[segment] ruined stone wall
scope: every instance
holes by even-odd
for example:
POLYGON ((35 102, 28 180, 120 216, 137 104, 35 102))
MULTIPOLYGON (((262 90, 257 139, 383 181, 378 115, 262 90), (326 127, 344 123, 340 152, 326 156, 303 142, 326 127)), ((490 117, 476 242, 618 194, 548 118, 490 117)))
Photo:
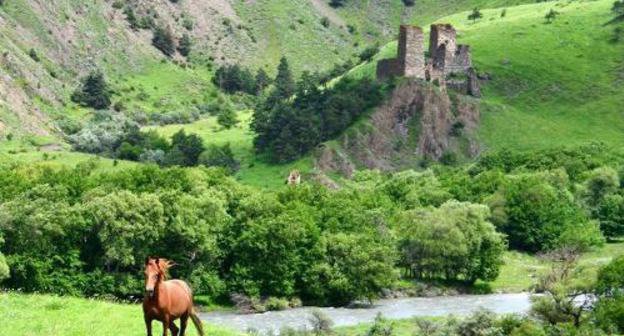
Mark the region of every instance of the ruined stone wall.
POLYGON ((451 63, 447 63, 444 68, 446 74, 459 73, 466 73, 472 66, 470 46, 466 45, 459 45, 457 48, 454 56, 451 63))
POLYGON ((398 58, 401 71, 403 76, 412 78, 425 79, 424 39, 422 30, 420 27, 408 25, 401 25, 400 29, 398 45, 398 58))
POLYGON ((398 59, 394 58, 392 59, 383 59, 379 61, 378 60, 376 74, 378 79, 385 79, 394 76, 402 76, 401 66, 398 59))
POLYGON ((430 39, 430 46, 429 48, 430 56, 434 61, 434 63, 442 63, 446 65, 452 64, 457 51, 456 36, 456 30, 449 24, 435 24, 431 26, 430 39), (444 50, 439 50, 444 46, 444 50))

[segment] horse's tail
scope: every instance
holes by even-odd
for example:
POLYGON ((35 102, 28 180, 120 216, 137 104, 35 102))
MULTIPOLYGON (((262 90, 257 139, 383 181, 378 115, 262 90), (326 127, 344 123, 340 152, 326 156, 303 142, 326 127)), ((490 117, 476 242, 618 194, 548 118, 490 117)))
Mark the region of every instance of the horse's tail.
POLYGON ((198 332, 200 336, 204 336, 206 334, 204 334, 202 322, 197 313, 195 309, 193 309, 190 314, 190 317, 198 332))

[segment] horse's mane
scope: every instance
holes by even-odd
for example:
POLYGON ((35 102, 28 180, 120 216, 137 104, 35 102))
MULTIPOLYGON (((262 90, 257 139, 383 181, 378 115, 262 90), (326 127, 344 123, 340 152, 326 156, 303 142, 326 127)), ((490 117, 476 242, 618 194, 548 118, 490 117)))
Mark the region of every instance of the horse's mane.
POLYGON ((162 280, 166 280, 167 276, 168 270, 175 265, 174 262, 171 261, 167 259, 161 258, 152 258, 156 261, 156 265, 160 276, 162 280))

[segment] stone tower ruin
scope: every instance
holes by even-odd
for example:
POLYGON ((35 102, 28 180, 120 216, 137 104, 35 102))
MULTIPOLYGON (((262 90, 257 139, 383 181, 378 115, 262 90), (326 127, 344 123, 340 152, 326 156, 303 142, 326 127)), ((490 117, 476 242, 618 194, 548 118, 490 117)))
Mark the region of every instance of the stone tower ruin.
POLYGON ((472 65, 470 45, 458 45, 456 41, 457 33, 454 27, 449 24, 433 24, 430 31, 429 60, 425 60, 423 31, 419 26, 401 25, 399 34, 397 58, 380 60, 377 65, 377 79, 383 79, 395 76, 413 78, 434 81, 444 87, 448 86, 464 93, 476 96, 480 96, 477 77, 472 65), (464 80, 459 76, 450 76, 465 74, 464 80))
POLYGON ((377 69, 377 78, 386 78, 394 76, 402 76, 414 78, 425 79, 424 35, 420 27, 408 25, 400 25, 398 44, 398 58, 388 59, 379 61, 377 69))
POLYGON ((472 67, 470 48, 468 45, 457 45, 456 40, 457 34, 455 28, 448 24, 435 24, 431 26, 429 52, 431 59, 430 66, 445 76, 456 73, 467 73, 468 69, 472 67))

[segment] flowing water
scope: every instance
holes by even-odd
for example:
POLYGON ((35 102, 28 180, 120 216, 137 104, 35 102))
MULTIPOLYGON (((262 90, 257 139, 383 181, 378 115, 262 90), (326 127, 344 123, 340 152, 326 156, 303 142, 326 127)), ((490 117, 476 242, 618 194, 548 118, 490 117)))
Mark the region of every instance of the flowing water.
POLYGON ((262 333, 272 331, 277 332, 286 327, 296 329, 311 328, 310 318, 313 310, 320 310, 332 320, 334 327, 349 326, 367 322, 372 322, 378 313, 389 319, 402 319, 419 316, 467 315, 481 308, 487 309, 497 313, 526 313, 530 307, 529 294, 525 293, 512 294, 465 295, 423 298, 409 298, 378 300, 371 308, 356 308, 306 307, 255 314, 244 314, 217 312, 201 314, 201 318, 205 321, 213 324, 243 331, 252 329, 262 333))

